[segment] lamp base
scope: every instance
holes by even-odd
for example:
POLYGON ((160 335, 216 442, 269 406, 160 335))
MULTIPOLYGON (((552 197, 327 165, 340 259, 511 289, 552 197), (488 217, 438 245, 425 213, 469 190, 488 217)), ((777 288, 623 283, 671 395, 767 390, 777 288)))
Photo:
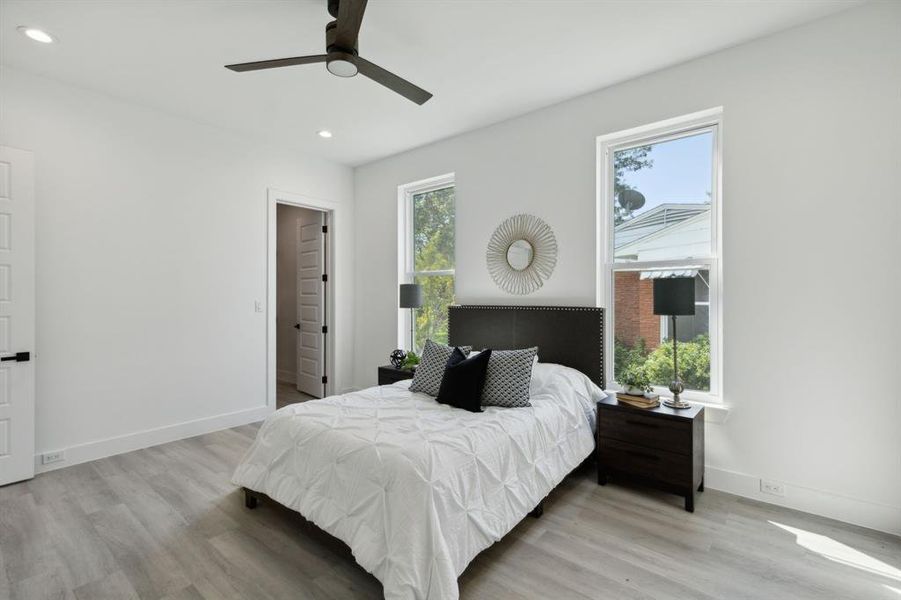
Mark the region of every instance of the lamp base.
POLYGON ((683 409, 691 407, 690 403, 677 398, 667 398, 662 401, 664 406, 675 409, 683 409))

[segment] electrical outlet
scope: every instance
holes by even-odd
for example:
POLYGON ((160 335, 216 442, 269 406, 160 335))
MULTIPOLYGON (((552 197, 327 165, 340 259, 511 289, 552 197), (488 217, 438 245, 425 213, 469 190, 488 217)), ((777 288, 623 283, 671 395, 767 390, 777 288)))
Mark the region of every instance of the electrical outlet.
POLYGON ((63 461, 65 460, 65 451, 61 450, 59 451, 43 453, 41 456, 41 463, 45 465, 48 464, 63 461))
POLYGON ((262 313, 263 311, 263 305, 261 301, 257 300, 255 301, 254 302, 254 309, 256 313, 262 313))
POLYGON ((785 492, 783 483, 775 482, 776 481, 760 479, 760 491, 767 494, 779 496, 784 496, 785 492))

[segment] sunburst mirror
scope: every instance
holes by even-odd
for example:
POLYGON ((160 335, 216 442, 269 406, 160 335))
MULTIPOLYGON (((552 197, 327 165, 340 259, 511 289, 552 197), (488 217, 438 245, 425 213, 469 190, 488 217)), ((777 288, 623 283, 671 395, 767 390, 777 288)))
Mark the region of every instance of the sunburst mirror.
POLYGON ((556 265, 557 253, 557 243, 552 229, 541 219, 532 215, 518 214, 507 219, 500 224, 491 236, 486 253, 487 268, 492 278, 499 287, 510 294, 526 295, 538 290, 551 275, 556 265))

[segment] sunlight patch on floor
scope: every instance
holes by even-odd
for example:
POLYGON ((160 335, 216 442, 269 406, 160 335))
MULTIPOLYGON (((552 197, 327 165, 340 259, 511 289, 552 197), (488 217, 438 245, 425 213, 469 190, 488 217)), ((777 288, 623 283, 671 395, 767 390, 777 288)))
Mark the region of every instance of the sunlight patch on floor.
MULTIPOLYGON (((795 535, 797 544, 828 559, 838 563, 850 566, 875 574, 901 581, 901 570, 826 536, 795 528, 769 520, 769 523, 795 535)), ((898 589, 890 586, 884 586, 891 590, 901 593, 898 589)))

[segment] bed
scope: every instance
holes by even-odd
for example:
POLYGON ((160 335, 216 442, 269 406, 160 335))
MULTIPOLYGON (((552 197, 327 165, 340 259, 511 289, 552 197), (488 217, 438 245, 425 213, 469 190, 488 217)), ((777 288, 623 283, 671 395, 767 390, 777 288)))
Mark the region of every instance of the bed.
POLYGON ((347 543, 358 563, 382 582, 386 599, 457 599, 457 579, 472 559, 540 506, 547 494, 594 451, 594 407, 603 386, 603 315, 600 308, 460 306, 449 309, 450 344, 511 349, 538 344, 541 363, 533 368, 530 408, 487 408, 481 413, 472 413, 437 403, 432 396, 409 391, 409 380, 285 407, 267 418, 251 448, 236 470, 232 481, 246 489, 249 508, 262 494, 298 512, 325 531, 347 543))

